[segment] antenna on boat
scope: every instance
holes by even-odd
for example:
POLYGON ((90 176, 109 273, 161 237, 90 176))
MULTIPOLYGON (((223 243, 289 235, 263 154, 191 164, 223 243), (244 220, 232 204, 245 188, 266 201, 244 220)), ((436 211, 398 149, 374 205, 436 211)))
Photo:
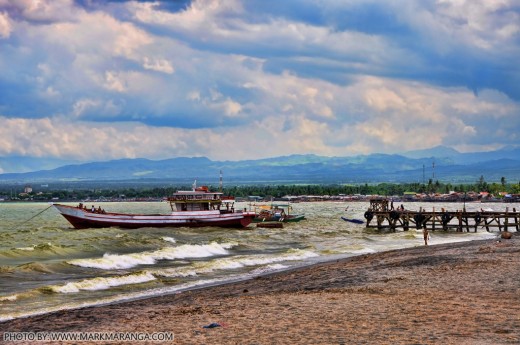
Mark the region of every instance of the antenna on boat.
POLYGON ((220 170, 219 185, 219 191, 222 192, 223 188, 223 181, 222 174, 222 170, 220 170))

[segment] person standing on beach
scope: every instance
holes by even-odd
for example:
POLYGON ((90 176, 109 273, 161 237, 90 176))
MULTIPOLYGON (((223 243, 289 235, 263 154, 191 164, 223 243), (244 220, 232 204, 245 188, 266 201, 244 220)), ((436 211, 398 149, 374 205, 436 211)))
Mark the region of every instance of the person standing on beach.
POLYGON ((423 233, 424 241, 426 246, 428 245, 428 241, 429 233, 427 229, 425 224, 424 223, 423 229, 423 233))

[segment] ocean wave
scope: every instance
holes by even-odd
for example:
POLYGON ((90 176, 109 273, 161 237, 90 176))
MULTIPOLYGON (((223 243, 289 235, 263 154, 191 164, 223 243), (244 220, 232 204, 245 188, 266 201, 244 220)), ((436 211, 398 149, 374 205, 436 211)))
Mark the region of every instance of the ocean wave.
POLYGON ((176 243, 176 240, 174 238, 170 237, 162 237, 162 241, 163 240, 167 242, 176 243))
POLYGON ((191 266, 178 268, 166 269, 155 272, 156 275, 170 278, 173 277, 180 277, 193 276, 210 273, 219 270, 227 270, 238 269, 248 267, 267 265, 267 266, 282 262, 291 261, 297 261, 319 256, 319 255, 312 251, 296 249, 291 249, 283 254, 264 255, 264 254, 223 258, 216 259, 204 262, 194 262, 191 266))
POLYGON ((141 272, 141 273, 112 277, 97 277, 74 282, 70 282, 64 285, 53 285, 48 287, 53 291, 59 293, 76 293, 82 290, 93 291, 104 290, 119 286, 143 283, 155 280, 157 279, 149 272, 141 272))
POLYGON ((38 295, 39 297, 41 292, 39 288, 35 289, 14 293, 13 293, 9 295, 0 296, 0 302, 2 303, 17 302, 17 305, 18 304, 20 300, 38 298, 38 295))
POLYGON ((146 297, 159 296, 167 294, 178 293, 189 290, 198 286, 218 284, 229 279, 230 278, 220 278, 216 279, 200 280, 170 287, 147 290, 123 294, 119 294, 85 302, 73 302, 60 305, 29 310, 16 309, 11 311, 9 314, 0 314, 0 322, 11 320, 17 318, 51 313, 57 311, 82 308, 129 300, 146 297))
POLYGON ((16 268, 17 270, 33 272, 50 273, 54 273, 54 271, 44 264, 36 262, 30 262, 28 263, 22 264, 17 266, 16 268))
POLYGON ((0 273, 10 273, 14 271, 14 268, 10 266, 0 266, 0 273))
POLYGON ((282 270, 287 268, 290 267, 282 264, 271 264, 273 265, 269 265, 262 267, 260 267, 250 272, 251 275, 259 275, 264 274, 270 272, 282 270))
POLYGON ((88 259, 77 259, 66 262, 72 265, 90 268, 95 268, 107 270, 116 269, 126 269, 141 265, 152 265, 161 260, 170 260, 190 258, 198 258, 209 257, 217 255, 225 255, 229 253, 226 251, 234 245, 227 243, 221 244, 212 242, 204 245, 191 245, 187 244, 175 247, 168 247, 153 251, 147 251, 138 253, 124 254, 113 254, 105 253, 102 258, 88 259))
POLYGON ((44 243, 36 244, 29 246, 23 246, 12 248, 6 252, 3 252, 2 254, 9 257, 17 257, 31 255, 47 255, 51 254, 56 255, 67 255, 74 251, 73 246, 59 245, 54 244, 50 242, 44 243))
POLYGON ((35 246, 30 246, 32 247, 23 247, 15 248, 15 250, 29 251, 33 251, 35 250, 35 246))
POLYGON ((360 255, 365 254, 372 254, 377 252, 377 250, 370 248, 361 248, 363 249, 359 249, 351 251, 352 254, 360 255))
POLYGON ((16 295, 0 296, 0 302, 9 301, 16 301, 18 299, 18 295, 14 294, 16 295))
POLYGON ((34 245, 30 246, 18 247, 14 247, 9 249, 5 248, 5 250, 0 251, 0 256, 3 256, 9 258, 13 258, 20 257, 28 255, 28 252, 33 252, 37 251, 42 252, 46 250, 49 250, 54 249, 51 243, 46 243, 44 244, 34 245))

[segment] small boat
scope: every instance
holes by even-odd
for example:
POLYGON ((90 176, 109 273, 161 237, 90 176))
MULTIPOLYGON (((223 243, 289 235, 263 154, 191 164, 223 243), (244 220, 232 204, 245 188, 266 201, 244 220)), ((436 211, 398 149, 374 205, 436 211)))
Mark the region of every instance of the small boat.
MULTIPOLYGON (((341 216, 341 218, 342 220, 356 224, 363 224, 366 223, 362 220, 353 218, 349 218, 341 216)), ((347 213, 349 209, 349 206, 347 206, 347 208, 345 210, 347 213)))
POLYGON ((258 210, 255 206, 255 212, 256 216, 254 217, 253 222, 257 223, 262 222, 297 222, 305 219, 305 216, 301 214, 290 214, 290 210, 292 210, 292 206, 288 204, 272 204, 268 205, 262 205, 258 206, 258 210))
POLYGON ((364 224, 364 221, 362 220, 350 218, 347 218, 342 216, 341 219, 343 219, 345 221, 357 224, 364 224))
POLYGON ((178 191, 168 198, 172 212, 168 214, 128 214, 107 212, 99 208, 88 209, 81 204, 77 206, 72 206, 60 204, 52 204, 76 229, 113 227, 128 228, 155 227, 205 227, 209 226, 226 227, 235 227, 239 228, 248 226, 253 220, 255 213, 251 211, 241 210, 234 210, 234 197, 223 196, 221 192, 210 192, 206 186, 196 188, 195 184, 192 191, 178 191))

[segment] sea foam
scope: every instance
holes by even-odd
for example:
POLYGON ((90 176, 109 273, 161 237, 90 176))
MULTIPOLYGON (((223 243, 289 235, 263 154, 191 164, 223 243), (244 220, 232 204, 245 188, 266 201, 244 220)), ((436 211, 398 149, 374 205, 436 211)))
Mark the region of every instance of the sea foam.
POLYGON ((101 290, 105 290, 114 287, 124 285, 137 284, 157 280, 151 273, 147 272, 137 274, 133 274, 115 277, 98 277, 74 282, 70 282, 61 286, 55 285, 48 287, 53 291, 59 293, 76 293, 82 290, 94 291, 101 290))
POLYGON ((287 267, 278 263, 282 262, 303 260, 308 258, 320 256, 312 251, 296 249, 292 249, 287 252, 281 254, 263 255, 265 254, 242 256, 238 256, 214 259, 206 262, 196 262, 188 267, 174 268, 161 270, 155 273, 160 276, 169 277, 179 277, 194 276, 213 272, 219 270, 229 270, 247 267, 265 266, 265 270, 274 270, 287 267))
POLYGON ((152 265, 161 260, 171 260, 189 258, 196 258, 209 257, 217 255, 224 255, 228 254, 227 249, 231 248, 233 244, 220 244, 216 242, 202 245, 191 245, 187 244, 175 247, 167 247, 154 251, 147 251, 138 253, 124 254, 113 254, 105 253, 102 258, 86 259, 78 259, 67 261, 67 263, 78 266, 91 268, 95 268, 107 270, 116 269, 126 269, 141 265, 152 265))
POLYGON ((16 295, 3 296, 0 296, 0 302, 7 301, 14 301, 18 299, 18 295, 14 294, 16 295))
POLYGON ((170 237, 162 237, 163 240, 167 242, 176 243, 176 240, 174 238, 170 237))

